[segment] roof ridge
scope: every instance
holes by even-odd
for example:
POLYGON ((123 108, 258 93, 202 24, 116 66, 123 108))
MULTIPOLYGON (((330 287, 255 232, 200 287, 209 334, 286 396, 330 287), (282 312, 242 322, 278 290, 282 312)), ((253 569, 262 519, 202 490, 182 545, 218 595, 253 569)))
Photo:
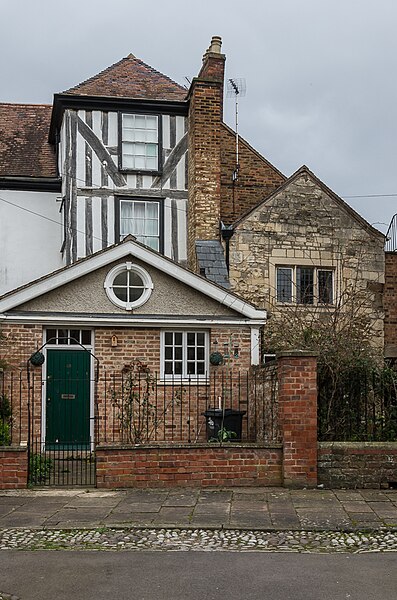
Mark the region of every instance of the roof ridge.
POLYGON ((61 92, 66 94, 75 91, 79 91, 80 87, 88 84, 97 80, 119 66, 125 62, 131 62, 139 63, 149 70, 154 74, 160 75, 162 77, 166 79, 171 83, 176 86, 182 91, 187 92, 187 90, 168 76, 161 72, 142 60, 138 58, 131 53, 126 57, 124 57, 96 74, 92 76, 70 88, 61 92))
POLYGON ((0 106, 24 106, 39 107, 52 108, 52 104, 48 103, 37 103, 17 102, 0 102, 0 106))

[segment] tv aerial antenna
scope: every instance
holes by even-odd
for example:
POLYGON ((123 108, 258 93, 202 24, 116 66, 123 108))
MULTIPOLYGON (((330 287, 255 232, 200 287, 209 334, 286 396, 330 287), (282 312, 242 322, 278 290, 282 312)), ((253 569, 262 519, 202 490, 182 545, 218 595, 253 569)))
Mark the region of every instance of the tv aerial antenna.
POLYGON ((234 184, 237 181, 239 172, 239 145, 238 122, 238 105, 239 97, 244 97, 246 93, 246 80, 243 78, 229 78, 227 81, 227 97, 235 97, 235 122, 236 144, 236 165, 232 175, 232 180, 234 184))

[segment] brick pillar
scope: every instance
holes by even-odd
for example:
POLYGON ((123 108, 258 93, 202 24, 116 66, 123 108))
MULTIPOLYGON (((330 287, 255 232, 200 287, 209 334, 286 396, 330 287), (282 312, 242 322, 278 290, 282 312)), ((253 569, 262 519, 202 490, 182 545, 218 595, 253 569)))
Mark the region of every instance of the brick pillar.
POLYGON ((279 419, 283 445, 283 482, 286 487, 315 487, 317 483, 317 359, 315 353, 306 351, 293 350, 278 353, 278 385, 279 419))
POLYGON ((213 37, 209 48, 203 58, 203 64, 198 77, 194 78, 189 91, 188 142, 188 262, 190 269, 197 270, 197 263, 195 245, 195 240, 211 240, 220 239, 221 149, 221 126, 223 115, 223 94, 225 55, 220 53, 221 41, 219 37, 213 37))

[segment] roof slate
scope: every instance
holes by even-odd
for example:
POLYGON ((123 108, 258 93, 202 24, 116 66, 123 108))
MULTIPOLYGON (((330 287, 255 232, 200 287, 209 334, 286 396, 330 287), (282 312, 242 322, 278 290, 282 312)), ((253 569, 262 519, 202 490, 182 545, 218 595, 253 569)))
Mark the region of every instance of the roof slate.
POLYGON ((48 178, 57 177, 56 155, 54 149, 48 142, 48 138, 52 107, 51 105, 16 104, 6 103, 0 103, 0 177, 9 177, 16 176, 21 177, 48 178))
POLYGON ((180 101, 186 100, 187 90, 169 78, 134 56, 130 55, 83 82, 62 93, 91 96, 112 97, 125 97, 137 99, 180 101))
POLYGON ((196 252, 200 273, 203 273, 206 278, 211 281, 218 284, 226 289, 230 288, 230 284, 222 245, 218 240, 196 240, 196 252))

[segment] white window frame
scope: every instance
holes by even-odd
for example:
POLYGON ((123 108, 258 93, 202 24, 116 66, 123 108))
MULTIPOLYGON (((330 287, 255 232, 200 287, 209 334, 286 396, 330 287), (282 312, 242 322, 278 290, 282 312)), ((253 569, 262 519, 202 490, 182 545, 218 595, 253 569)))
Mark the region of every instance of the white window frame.
POLYGON ((160 341, 160 377, 162 381, 177 382, 183 381, 195 383, 196 382, 204 382, 208 380, 209 366, 209 332, 205 330, 191 328, 186 330, 176 329, 161 330, 160 341), (166 333, 178 333, 182 334, 182 374, 169 374, 165 373, 165 337, 166 333), (204 374, 187 374, 187 365, 188 361, 187 356, 187 337, 189 333, 200 334, 198 333, 204 334, 204 374))
POLYGON ((304 306, 308 307, 313 306, 333 306, 335 302, 335 269, 327 266, 319 266, 303 265, 299 264, 295 265, 284 265, 280 264, 276 266, 275 288, 276 302, 280 305, 290 305, 294 304, 300 306, 304 306), (297 268, 308 269, 313 269, 313 302, 311 303, 298 302, 297 285, 297 268), (291 269, 291 301, 284 301, 278 298, 278 271, 281 269, 291 269), (329 303, 319 302, 319 272, 328 272, 332 273, 332 301, 329 303))
MULTIPOLYGON (((138 241, 159 252, 162 252, 163 239, 162 236, 162 207, 160 201, 151 199, 131 198, 120 198, 118 211, 119 215, 119 221, 118 225, 119 229, 119 237, 120 241, 130 234, 134 236, 138 241), (149 204, 157 206, 157 231, 156 235, 140 235, 133 231, 128 231, 128 233, 122 232, 122 204, 132 204, 134 214, 135 205, 141 204, 144 208, 145 213, 144 224, 149 219, 146 217, 147 207, 149 204), (157 240, 157 248, 153 247, 149 242, 150 239, 157 240)), ((134 215, 131 220, 134 222, 134 215)))
POLYGON ((120 167, 122 171, 157 173, 159 172, 160 143, 160 116, 155 114, 127 113, 121 113, 120 120, 120 167), (156 123, 156 128, 148 127, 138 127, 127 123, 127 119, 134 124, 139 120, 144 120, 146 124, 150 120, 155 119, 156 123), (155 148, 155 154, 151 155, 148 151, 150 146, 155 148), (126 157, 132 158, 132 164, 127 165, 126 157), (136 164, 138 158, 143 158, 143 164, 136 164), (156 161, 151 161, 154 157, 156 161), (149 161, 154 163, 149 165, 149 161))
POLYGON ((119 308, 123 308, 126 310, 131 310, 140 306, 149 300, 153 289, 153 283, 149 274, 140 266, 128 261, 129 262, 122 263, 112 268, 107 275, 104 283, 104 287, 107 295, 110 301, 119 308), (129 301, 125 302, 116 296, 113 290, 113 284, 116 277, 124 271, 131 272, 136 274, 141 278, 143 285, 143 293, 137 300, 130 302, 129 301))

